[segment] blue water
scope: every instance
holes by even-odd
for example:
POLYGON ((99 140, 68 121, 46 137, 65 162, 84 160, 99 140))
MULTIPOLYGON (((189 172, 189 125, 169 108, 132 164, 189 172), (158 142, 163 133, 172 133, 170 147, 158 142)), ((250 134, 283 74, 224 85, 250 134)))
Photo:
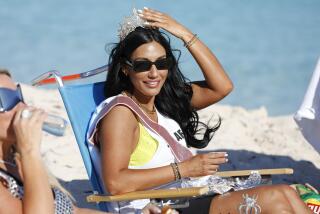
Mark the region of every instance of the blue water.
MULTIPOLYGON (((265 106, 271 115, 291 114, 299 107, 317 60, 320 55, 320 0, 240 0, 231 0, 217 1, 209 0, 187 1, 180 0, 170 1, 123 1, 91 0, 92 1, 60 0, 51 1, 31 0, 26 1, 12 0, 1 0, 0 5, 0 67, 9 68, 18 82, 29 83, 35 77, 46 71, 54 69, 60 70, 64 74, 70 74, 84 71, 106 64, 108 55, 105 49, 105 44, 117 41, 117 32, 118 24, 124 15, 128 15, 133 6, 140 8, 144 6, 152 7, 170 14, 198 35, 213 51, 217 56, 234 82, 236 88, 222 103, 242 106, 250 109, 265 106)), ((186 76, 193 80, 201 79, 202 75, 189 53, 185 50, 179 40, 173 38, 173 46, 182 50, 181 66, 186 76)))

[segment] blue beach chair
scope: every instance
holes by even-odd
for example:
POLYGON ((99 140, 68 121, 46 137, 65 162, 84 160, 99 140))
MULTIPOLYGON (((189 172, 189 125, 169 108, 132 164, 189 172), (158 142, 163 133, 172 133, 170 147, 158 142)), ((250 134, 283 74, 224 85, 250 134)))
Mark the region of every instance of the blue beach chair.
MULTIPOLYGON (((91 159, 87 145, 86 138, 86 132, 89 124, 88 123, 91 117, 92 112, 94 111, 96 107, 103 99, 103 82, 91 84, 77 85, 72 85, 68 86, 63 84, 63 79, 57 71, 50 71, 33 80, 33 85, 38 85, 45 84, 53 82, 57 82, 59 86, 58 88, 62 98, 70 121, 74 132, 75 136, 88 176, 94 191, 99 193, 103 193, 103 187, 99 181, 97 172, 96 172, 91 159), (51 78, 53 75, 54 79, 51 78)), ((105 71, 105 66, 90 72, 91 75, 100 73, 105 71)), ((103 211, 107 211, 107 206, 103 203, 99 203, 99 209, 103 211)), ((88 77, 89 75, 82 74, 82 77, 80 75, 71 77, 69 78, 75 79, 79 76, 81 78, 88 77)))
MULTIPOLYGON (((98 74, 107 70, 107 66, 104 66, 81 74, 62 76, 56 71, 50 71, 33 80, 33 85, 39 85, 48 84, 56 82, 64 104, 75 135, 78 146, 87 172, 88 176, 93 188, 94 194, 87 197, 88 202, 97 202, 101 211, 108 211, 107 204, 102 202, 120 201, 150 198, 150 199, 169 198, 178 198, 199 196, 205 194, 209 191, 208 187, 176 189, 154 190, 140 191, 112 196, 103 196, 103 184, 101 184, 89 153, 88 146, 86 139, 86 134, 91 116, 98 104, 104 99, 103 92, 103 82, 99 82, 95 83, 78 85, 64 85, 65 81, 84 78, 98 74)), ((265 177, 269 177, 274 174, 292 174, 294 170, 286 168, 282 168, 280 169, 265 169, 255 170, 265 177)), ((232 177, 249 176, 252 170, 242 170, 238 171, 234 171, 218 172, 217 175, 224 177, 232 177)), ((267 182, 271 182, 270 178, 267 182)))

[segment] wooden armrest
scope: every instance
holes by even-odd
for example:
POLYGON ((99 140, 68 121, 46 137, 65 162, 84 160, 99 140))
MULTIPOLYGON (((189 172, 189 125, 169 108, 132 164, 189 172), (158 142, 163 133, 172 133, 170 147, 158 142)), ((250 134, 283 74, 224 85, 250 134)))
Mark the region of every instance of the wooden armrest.
POLYGON ((220 171, 215 174, 221 177, 227 177, 244 176, 249 176, 253 170, 259 172, 260 175, 267 175, 284 174, 293 174, 293 169, 289 168, 278 168, 274 169, 265 169, 247 170, 229 171, 220 171))
MULTIPOLYGON (((208 186, 203 187, 183 188, 167 189, 149 190, 132 192, 123 194, 110 196, 102 195, 95 195, 95 194, 87 196, 87 202, 97 202, 95 203, 104 202, 125 201, 130 200, 143 199, 150 198, 148 199, 163 198, 174 198, 193 197, 202 195, 207 194, 209 190, 208 186)), ((258 171, 260 175, 264 175, 287 174, 293 174, 293 169, 289 168, 279 168, 275 169, 265 169, 249 170, 227 171, 221 171, 216 173, 216 175, 223 177, 248 176, 254 171, 258 171)))
POLYGON ((87 196, 87 202, 104 202, 123 201, 139 199, 143 199, 150 198, 148 199, 163 198, 174 198, 193 197, 203 195, 207 193, 208 193, 209 189, 207 186, 203 187, 183 188, 167 189, 149 190, 132 192, 119 195, 110 196, 100 195, 91 195, 87 196))

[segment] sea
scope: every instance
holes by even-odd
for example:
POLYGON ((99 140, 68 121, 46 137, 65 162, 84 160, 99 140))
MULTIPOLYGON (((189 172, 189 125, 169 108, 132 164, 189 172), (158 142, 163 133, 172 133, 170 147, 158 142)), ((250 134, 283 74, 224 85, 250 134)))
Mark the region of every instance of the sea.
MULTIPOLYGON (((111 44, 118 41, 117 30, 123 17, 130 15, 133 8, 149 7, 166 13, 173 17, 192 31, 213 51, 234 83, 234 91, 219 103, 253 109, 264 106, 272 116, 294 114, 301 103, 320 54, 320 0, 199 0, 195 1, 183 0, 138 0, 134 1, 124 0, 113 1, 107 0, 30 0, 26 1, 18 0, 0 0, 0 67, 9 69, 16 81, 29 84, 36 77, 50 70, 58 70, 62 75, 66 75, 83 72, 105 65, 107 62, 111 44)), ((171 37, 172 46, 181 50, 180 66, 183 72, 191 81, 203 79, 201 71, 187 50, 183 47, 183 43, 178 39, 171 37)), ((96 81, 105 80, 105 74, 102 74, 96 81)))

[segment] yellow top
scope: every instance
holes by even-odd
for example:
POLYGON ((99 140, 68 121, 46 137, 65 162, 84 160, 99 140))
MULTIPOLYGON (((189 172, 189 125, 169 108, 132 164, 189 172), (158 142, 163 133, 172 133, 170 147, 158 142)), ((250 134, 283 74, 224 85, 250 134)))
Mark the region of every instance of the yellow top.
POLYGON ((155 153, 158 147, 158 141, 152 137, 141 123, 139 123, 139 140, 135 149, 131 155, 129 163, 129 166, 141 166, 145 164, 151 160, 155 153))

